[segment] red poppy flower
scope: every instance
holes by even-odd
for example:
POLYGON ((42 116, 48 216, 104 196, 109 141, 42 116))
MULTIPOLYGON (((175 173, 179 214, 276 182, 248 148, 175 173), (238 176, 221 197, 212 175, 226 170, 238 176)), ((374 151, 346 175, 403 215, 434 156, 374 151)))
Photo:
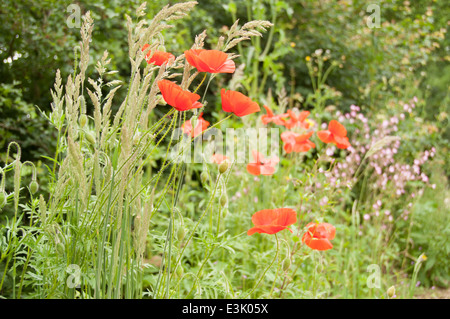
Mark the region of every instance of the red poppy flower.
POLYGON ((315 144, 308 139, 313 135, 312 131, 308 133, 304 134, 300 134, 290 131, 286 131, 281 134, 281 138, 285 144, 284 145, 284 149, 288 155, 290 152, 308 152, 311 148, 315 148, 315 144))
POLYGON ((303 242, 312 249, 317 250, 327 250, 332 248, 333 246, 330 241, 334 239, 336 230, 334 226, 328 223, 310 223, 306 226, 308 231, 303 235, 302 242, 303 242))
POLYGON ((259 233, 274 234, 286 229, 290 230, 292 232, 288 227, 293 224, 297 222, 297 216, 296 212, 292 209, 288 208, 281 208, 277 209, 267 209, 256 212, 252 217, 252 221, 255 226, 249 230, 247 234, 251 235, 255 233, 259 233))
POLYGON ((166 80, 162 80, 158 82, 158 86, 164 99, 166 103, 170 105, 179 111, 184 111, 189 110, 195 108, 200 108, 204 105, 197 101, 201 98, 198 94, 192 93, 188 91, 182 90, 180 86, 179 86, 173 82, 166 80))
POLYGON ((334 143, 337 147, 341 149, 345 149, 351 146, 351 145, 347 136, 347 131, 344 126, 335 120, 331 120, 328 126, 328 130, 318 131, 317 134, 320 140, 325 143, 334 143))
POLYGON ((276 170, 276 166, 279 162, 279 158, 277 157, 276 156, 270 159, 265 159, 260 153, 253 149, 252 154, 254 161, 249 163, 247 166, 247 170, 250 174, 255 175, 270 175, 274 174, 276 170))
POLYGON ((241 93, 236 91, 222 89, 221 91, 222 107, 223 111, 227 112, 231 112, 240 117, 253 113, 261 111, 259 105, 248 97, 241 93))
POLYGON ((200 113, 196 121, 196 126, 194 130, 192 130, 192 124, 191 120, 186 121, 182 126, 183 131, 184 133, 193 136, 191 137, 195 137, 199 135, 204 131, 206 130, 210 123, 208 121, 204 120, 202 116, 204 112, 200 113))
POLYGON ((196 67, 199 72, 218 73, 233 73, 235 70, 235 64, 233 60, 229 60, 227 54, 221 51, 217 50, 193 49, 184 52, 186 59, 192 66, 196 67))
MULTIPOLYGON (((153 56, 151 51, 146 54, 146 58, 145 58, 148 64, 154 63, 156 65, 160 66, 164 63, 169 61, 171 59, 175 59, 174 55, 168 52, 158 51, 158 50, 153 52, 153 56)), ((149 46, 149 44, 145 44, 142 49, 142 51, 145 51, 149 46)))
POLYGON ((303 128, 305 129, 309 129, 310 125, 306 119, 309 116, 310 112, 308 111, 303 111, 298 115, 292 110, 288 110, 287 113, 289 115, 289 119, 284 120, 284 124, 287 129, 291 129, 298 126, 303 128))
POLYGON ((228 157, 223 155, 224 154, 214 154, 213 156, 212 154, 211 161, 214 163, 220 164, 225 161, 229 160, 229 158, 228 157))
POLYGON ((290 116, 286 113, 280 114, 279 115, 275 115, 269 107, 265 105, 262 106, 266 109, 267 114, 263 115, 262 115, 261 119, 264 125, 266 125, 271 122, 273 122, 278 125, 283 125, 286 123, 285 122, 284 118, 290 116))

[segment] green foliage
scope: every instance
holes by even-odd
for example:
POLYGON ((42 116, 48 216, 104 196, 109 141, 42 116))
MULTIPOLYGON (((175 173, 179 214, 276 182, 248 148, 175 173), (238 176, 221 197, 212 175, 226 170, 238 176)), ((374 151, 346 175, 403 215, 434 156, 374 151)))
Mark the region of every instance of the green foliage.
MULTIPOLYGON (((182 164, 169 161, 174 128, 189 116, 172 110, 146 91, 145 76, 153 87, 160 71, 151 68, 135 53, 131 56, 127 45, 128 33, 125 14, 133 16, 141 1, 78 1, 82 14, 89 10, 95 22, 85 83, 80 87, 65 78, 81 76, 80 64, 87 56, 80 51, 80 29, 67 26, 69 0, 32 2, 6 0, 0 10, 0 163, 0 248, 0 297, 14 298, 388 298, 387 289, 395 284, 397 298, 409 298, 418 280, 425 286, 447 287, 450 273, 448 158, 449 133, 448 86, 448 5, 439 1, 382 1, 380 29, 367 27, 367 1, 331 1, 219 0, 199 1, 194 11, 148 39, 178 57, 193 45, 196 36, 206 30, 205 48, 214 50, 221 36, 225 38, 237 19, 240 27, 251 20, 269 20, 275 25, 262 37, 254 37, 235 46, 237 72, 215 77, 205 90, 200 76, 191 83, 208 102, 204 116, 213 123, 223 120, 218 91, 223 87, 240 91, 279 114, 291 109, 310 110, 314 130, 342 115, 353 147, 363 146, 360 163, 352 162, 349 150, 336 150, 332 156, 326 155, 330 149, 313 136, 316 148, 307 153, 285 154, 280 144, 281 163, 275 175, 254 177, 246 172, 246 165, 182 164), (407 182, 401 195, 392 178, 380 189, 381 174, 377 173, 373 140, 383 140, 385 123, 402 114, 404 119, 389 133, 400 138, 395 164, 410 165, 426 151, 436 148, 436 157, 419 169, 430 178, 407 182), (255 211, 290 206, 298 212, 298 223, 274 236, 262 234, 247 236, 255 211), (332 251, 315 252, 301 242, 307 223, 316 221, 331 223, 337 227, 332 251), (353 103, 369 121, 367 135, 363 133, 364 125, 345 116, 353 103), (368 285, 371 264, 381 267, 381 287, 372 288, 368 285), (355 175, 330 179, 338 165, 354 165, 355 175), (58 111, 57 103, 69 103, 74 96, 76 112, 67 107, 58 111), (139 122, 147 104, 155 107, 146 120, 139 122), (19 144, 23 153, 8 151, 11 140, 19 144), (375 215, 377 201, 383 201, 381 215, 375 215), (417 267, 417 259, 423 252, 427 257, 417 267), (68 284, 80 273, 78 285, 68 284), (416 100, 414 111, 404 109, 416 100), (403 218, 411 202, 410 218, 403 218), (36 172, 26 161, 36 162, 36 172), (60 69, 54 86, 56 69, 60 69), (130 67, 139 60, 138 68, 130 67)), ((229 119, 218 128, 261 127, 260 116, 229 119)), ((141 19, 150 23, 163 6, 185 1, 150 1, 141 19)), ((133 41, 143 41, 136 20, 132 21, 133 41)))

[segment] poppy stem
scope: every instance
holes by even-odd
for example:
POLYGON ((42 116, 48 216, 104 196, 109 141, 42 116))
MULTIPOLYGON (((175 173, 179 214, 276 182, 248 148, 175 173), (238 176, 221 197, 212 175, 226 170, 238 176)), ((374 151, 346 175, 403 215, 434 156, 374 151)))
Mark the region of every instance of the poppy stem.
MULTIPOLYGON (((243 299, 245 299, 252 294, 254 290, 258 287, 262 280, 265 276, 266 273, 271 267, 274 263, 278 256, 279 252, 279 242, 276 232, 275 234, 277 249, 276 254, 274 258, 268 267, 267 267, 257 283, 252 289, 243 299)), ((276 281, 276 278, 275 279, 276 281)))
POLYGON ((203 130, 203 134, 204 134, 209 130, 217 126, 228 119, 234 114, 232 112, 230 115, 223 119, 213 125, 209 127, 204 131, 203 130))
MULTIPOLYGON (((206 94, 208 90, 209 86, 211 82, 214 77, 214 74, 211 74, 209 80, 208 80, 206 88, 203 95, 202 102, 201 102, 203 105, 206 95, 206 94)), ((206 74, 205 72, 205 76, 206 78, 206 74)))
POLYGON ((206 71, 202 80, 193 93, 195 94, 197 92, 204 82, 206 78, 207 74, 206 71))

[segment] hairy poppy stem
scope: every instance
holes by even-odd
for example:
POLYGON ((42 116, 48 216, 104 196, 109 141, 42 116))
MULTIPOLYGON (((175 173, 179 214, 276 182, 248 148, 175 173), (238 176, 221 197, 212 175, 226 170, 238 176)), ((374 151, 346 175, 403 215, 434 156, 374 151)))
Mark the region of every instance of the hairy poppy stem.
MULTIPOLYGON (((262 280, 265 276, 266 273, 271 267, 274 263, 278 256, 279 252, 279 242, 276 232, 275 235, 277 245, 277 249, 276 254, 274 258, 270 264, 266 269, 255 286, 252 289, 243 299, 245 299, 252 294, 254 290, 258 287, 262 280)), ((276 278, 275 279, 276 281, 276 278)))
POLYGON ((193 93, 196 93, 203 84, 207 76, 207 75, 206 71, 202 80, 193 93))

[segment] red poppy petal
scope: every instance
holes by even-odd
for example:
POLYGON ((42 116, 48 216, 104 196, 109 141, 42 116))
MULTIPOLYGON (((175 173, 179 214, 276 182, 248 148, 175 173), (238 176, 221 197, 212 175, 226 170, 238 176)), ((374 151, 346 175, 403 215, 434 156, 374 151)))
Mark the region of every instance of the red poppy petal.
POLYGON ((286 142, 284 145, 284 149, 287 154, 291 153, 294 149, 295 143, 286 142))
POLYGON ((216 74, 220 67, 221 68, 228 58, 227 54, 221 51, 217 50, 203 50, 198 54, 198 58, 211 69, 216 74))
POLYGON ((319 131, 318 130, 317 135, 322 142, 326 143, 330 143, 334 141, 333 136, 331 132, 327 130, 322 130, 324 131, 319 131))
POLYGON ((185 51, 185 56, 188 63, 195 67, 200 72, 210 72, 213 70, 198 56, 205 50, 201 49, 196 50, 194 49, 190 49, 192 50, 185 51))
POLYGON ((268 225, 273 224, 273 223, 276 219, 278 217, 278 213, 273 209, 266 209, 258 211, 257 212, 253 214, 252 219, 253 224, 256 226, 268 225))
POLYGON ((175 98, 181 90, 176 84, 170 81, 166 80, 162 80, 158 82, 158 86, 164 99, 166 103, 174 107, 175 105, 175 98))
POLYGON ((288 208, 281 208, 274 210, 277 212, 278 216, 275 222, 273 222, 277 225, 279 225, 287 227, 297 222, 297 214, 294 209, 288 208))
POLYGON ((262 115, 261 119, 263 124, 266 125, 274 120, 273 119, 273 118, 268 115, 262 115))
POLYGON ((332 240, 335 238, 335 234, 336 230, 335 226, 331 225, 333 224, 325 223, 323 223, 319 225, 322 225, 326 231, 327 235, 327 239, 332 240))
POLYGON ((348 137, 342 137, 336 136, 334 137, 336 144, 336 146, 340 149, 346 149, 352 145, 350 143, 348 137))
POLYGON ((251 235, 257 232, 258 233, 274 234, 279 232, 285 229, 287 227, 271 225, 266 225, 268 226, 256 226, 248 230, 247 234, 250 235, 251 235))
POLYGON ((263 106, 265 109, 267 113, 267 116, 272 117, 274 116, 274 114, 270 108, 268 106, 264 105, 263 106))
POLYGON ((219 72, 217 73, 234 73, 236 68, 235 63, 233 60, 226 60, 223 65, 218 69, 219 72))
POLYGON ((223 111, 228 112, 233 112, 233 111, 230 99, 230 92, 232 91, 228 91, 222 88, 221 91, 221 95, 222 107, 223 111))
POLYGON ((337 121, 335 120, 331 120, 328 126, 328 130, 333 134, 337 136, 343 137, 347 135, 347 131, 344 126, 337 121))
POLYGON ((260 174, 263 175, 273 175, 275 173, 276 169, 276 167, 272 166, 265 164, 267 165, 261 165, 260 168, 260 174))
POLYGON ((309 116, 310 112, 308 111, 302 111, 299 116, 298 119, 299 122, 302 122, 309 116))
POLYGON ((311 249, 322 251, 331 249, 333 246, 329 240, 327 239, 321 239, 311 238, 310 240, 305 242, 311 249))
POLYGON ((301 134, 299 134, 295 136, 295 141, 298 142, 303 142, 307 140, 312 136, 314 132, 313 131, 303 134, 299 135, 301 134))
POLYGON ((261 169, 260 171, 261 164, 251 163, 247 165, 247 170, 250 174, 255 175, 260 175, 261 173, 261 169))

